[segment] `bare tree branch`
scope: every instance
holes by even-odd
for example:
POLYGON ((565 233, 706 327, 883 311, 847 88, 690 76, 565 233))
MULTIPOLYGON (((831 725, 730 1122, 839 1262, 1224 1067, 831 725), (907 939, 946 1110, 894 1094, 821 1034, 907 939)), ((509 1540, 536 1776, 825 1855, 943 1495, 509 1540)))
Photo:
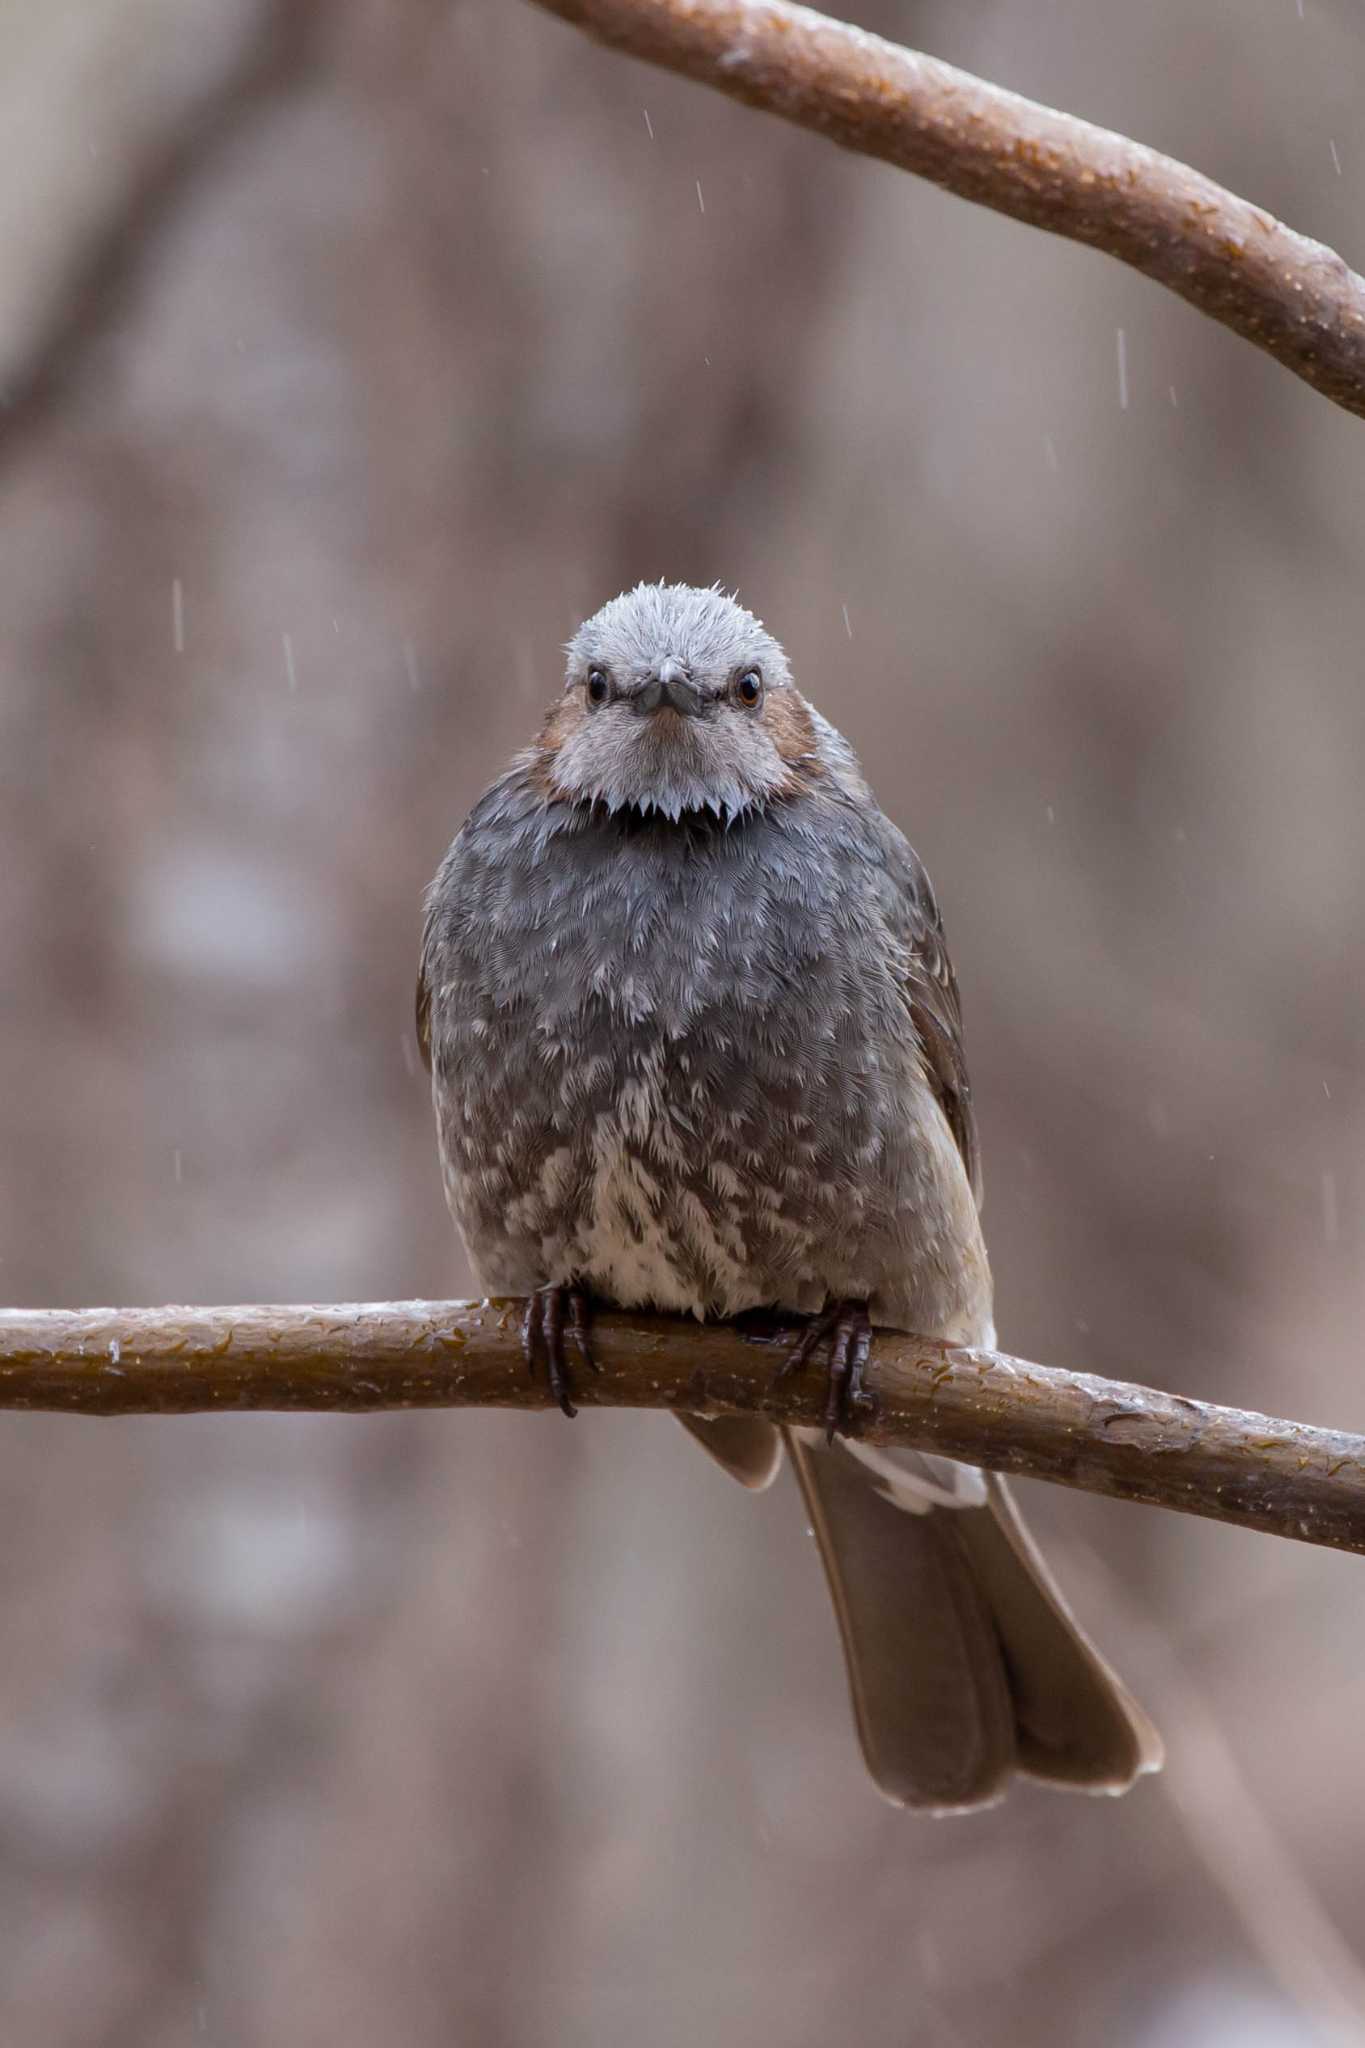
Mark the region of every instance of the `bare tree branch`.
POLYGON ((1365 417, 1365 282, 1334 251, 1290 229, 1193 169, 1138 143, 984 82, 961 70, 785 0, 536 0, 615 49, 661 65, 1016 219, 1101 249, 1156 280, 1270 355, 1325 396, 1365 417))
MULTIPOLYGON (((879 1333, 867 1379, 875 1410, 857 1421, 854 1433, 872 1442, 917 1445, 991 1468, 1365 1554, 1365 1437, 1309 1427, 980 1350, 952 1349, 916 1337, 879 1333)), ((60 1311, 0 1310, 0 1407, 95 1415, 271 1409, 346 1412, 409 1407, 548 1407, 549 1389, 526 1373, 520 1342, 522 1302, 505 1301, 60 1311)), ((792 1333, 603 1313, 594 1321, 593 1346, 600 1373, 577 1372, 576 1397, 586 1406, 758 1415, 782 1423, 818 1426, 825 1400, 818 1370, 778 1383, 774 1372, 792 1333)))

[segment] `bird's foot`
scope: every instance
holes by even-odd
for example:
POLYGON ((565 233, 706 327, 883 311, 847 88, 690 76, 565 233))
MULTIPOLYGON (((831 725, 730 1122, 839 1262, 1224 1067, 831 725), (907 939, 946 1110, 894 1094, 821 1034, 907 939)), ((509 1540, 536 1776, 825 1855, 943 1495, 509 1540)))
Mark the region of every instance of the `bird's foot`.
POLYGON ((832 1444, 837 1431, 847 1433, 854 1416, 871 1411, 876 1404, 863 1385, 863 1372, 871 1353, 872 1330, 866 1302, 846 1300, 833 1303, 811 1318, 778 1374, 779 1381, 801 1370, 820 1347, 828 1345, 828 1382, 824 1420, 827 1442, 832 1444))
POLYGON ((543 1365, 551 1392, 565 1416, 572 1418, 576 1414, 565 1354, 565 1335, 573 1340, 583 1366, 594 1372, 599 1371, 588 1341, 589 1298, 585 1290, 570 1282, 540 1288, 528 1297, 522 1328, 522 1346, 529 1373, 534 1376, 538 1365, 543 1365))

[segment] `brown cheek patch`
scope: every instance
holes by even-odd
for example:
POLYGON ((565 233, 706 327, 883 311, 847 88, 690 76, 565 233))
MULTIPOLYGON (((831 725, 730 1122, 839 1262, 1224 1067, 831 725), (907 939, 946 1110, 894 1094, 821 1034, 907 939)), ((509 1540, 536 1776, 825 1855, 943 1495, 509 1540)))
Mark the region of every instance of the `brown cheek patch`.
POLYGON ((772 694, 765 708, 765 719, 771 738, 788 771, 780 794, 794 794, 809 786, 824 773, 818 757, 814 724, 805 701, 792 689, 772 694))
POLYGON ((580 694, 565 694, 548 712, 533 747, 535 759, 529 775, 532 785, 547 801, 561 798, 566 794, 558 785, 556 773, 557 758, 562 748, 586 721, 587 713, 580 694))

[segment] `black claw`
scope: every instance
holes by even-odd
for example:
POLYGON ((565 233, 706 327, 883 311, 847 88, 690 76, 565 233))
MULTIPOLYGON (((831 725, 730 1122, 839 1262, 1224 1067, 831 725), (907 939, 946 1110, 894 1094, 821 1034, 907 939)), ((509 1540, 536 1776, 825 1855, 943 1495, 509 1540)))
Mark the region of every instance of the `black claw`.
POLYGON ((584 1366, 596 1374, 601 1370, 591 1351, 588 1334, 589 1314, 589 1298, 582 1289, 572 1287, 566 1290, 569 1314, 569 1334, 574 1340, 580 1360, 584 1366))
POLYGON ((570 1397, 569 1383, 563 1353, 564 1293, 561 1288, 546 1290, 543 1296, 543 1319, 542 1324, 547 1372, 550 1388, 563 1412, 571 1419, 576 1412, 570 1397))
POLYGON ((779 1380, 792 1376, 803 1368, 818 1345, 828 1334, 829 1311, 821 1315, 811 1318, 777 1375, 779 1380))
POLYGON ((864 1370, 870 1358, 872 1343, 871 1325, 865 1320, 853 1338, 850 1374, 846 1394, 846 1405, 849 1410, 865 1417, 875 1414, 877 1406, 876 1398, 863 1385, 864 1370))
POLYGON ((588 1338, 589 1307, 587 1293, 570 1283, 541 1288, 528 1297, 522 1328, 522 1345, 529 1372, 533 1377, 538 1365, 543 1365, 550 1390, 565 1416, 573 1418, 577 1412, 572 1400, 572 1388, 565 1357, 566 1312, 567 1308, 567 1333, 573 1339, 581 1362, 594 1372, 600 1370, 592 1356, 588 1338))
POLYGON ((827 1442, 832 1444, 837 1433, 847 1433, 853 1417, 871 1412, 876 1403, 863 1387, 863 1372, 871 1354, 872 1334, 866 1303, 841 1301, 812 1317, 777 1375, 780 1380, 802 1369, 819 1347, 829 1345, 827 1396, 823 1420, 827 1442))
POLYGON ((527 1297, 521 1328, 521 1341, 529 1379, 535 1377, 537 1340, 539 1334, 540 1324, 541 1296, 537 1292, 527 1297))
POLYGON ((848 1380, 851 1330, 842 1319, 836 1325, 831 1340, 825 1416, 826 1442, 832 1445, 843 1414, 844 1396, 848 1380))

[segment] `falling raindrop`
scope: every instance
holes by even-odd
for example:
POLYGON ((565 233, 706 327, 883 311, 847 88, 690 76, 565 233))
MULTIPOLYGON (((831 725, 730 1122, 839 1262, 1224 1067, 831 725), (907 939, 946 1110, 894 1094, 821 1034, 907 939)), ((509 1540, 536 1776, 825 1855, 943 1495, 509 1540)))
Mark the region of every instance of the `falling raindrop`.
POLYGON ((172 581, 172 626, 174 651, 181 655, 185 650, 183 585, 178 577, 172 581))
POLYGON ((851 640, 853 636, 853 630, 851 626, 847 604, 843 604, 841 608, 844 626, 847 637, 851 640))
POLYGON ((1126 332, 1121 326, 1117 331, 1117 360, 1119 401, 1121 410, 1128 410, 1128 377, 1126 332))
POLYGON ((1329 149, 1336 174, 1340 177, 1343 174, 1339 152, 1335 140, 1329 138, 1329 149))
POLYGON ((650 140, 654 140, 654 132, 650 115, 648 109, 642 109, 645 124, 650 140))
POLYGON ((700 179, 696 179, 696 190, 700 213, 705 214, 705 206, 703 193, 700 179))

